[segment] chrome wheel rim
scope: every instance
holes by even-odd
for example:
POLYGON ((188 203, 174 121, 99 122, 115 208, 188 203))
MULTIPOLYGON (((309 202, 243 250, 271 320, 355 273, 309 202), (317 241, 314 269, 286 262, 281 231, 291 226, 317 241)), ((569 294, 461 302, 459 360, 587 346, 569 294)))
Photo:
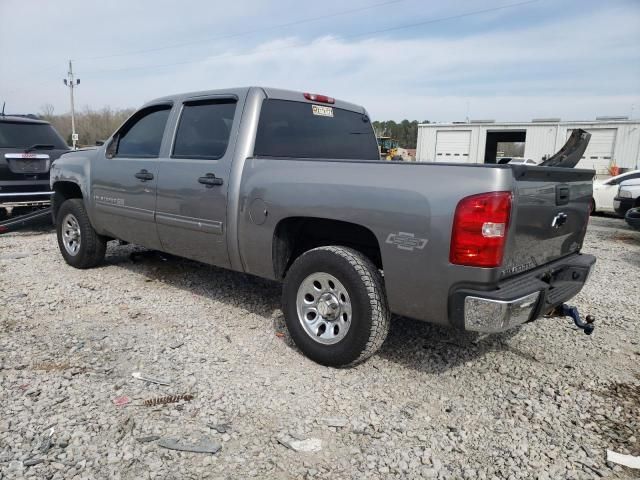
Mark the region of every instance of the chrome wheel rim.
POLYGON ((62 242, 66 251, 70 255, 75 256, 78 252, 80 248, 81 234, 79 223, 75 216, 72 214, 67 214, 62 221, 62 242))
POLYGON ((298 289, 296 302, 298 318, 302 327, 309 337, 321 344, 328 345, 337 343, 345 337, 349 330, 352 318, 352 308, 349 293, 342 283, 335 276, 322 272, 316 272, 305 278, 298 289))

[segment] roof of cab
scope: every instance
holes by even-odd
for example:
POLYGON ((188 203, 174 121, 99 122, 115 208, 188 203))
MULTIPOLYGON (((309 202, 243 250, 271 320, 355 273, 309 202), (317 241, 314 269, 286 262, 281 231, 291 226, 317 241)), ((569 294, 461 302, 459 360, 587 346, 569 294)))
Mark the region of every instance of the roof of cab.
MULTIPOLYGON (((253 87, 246 87, 200 91, 176 94, 158 98, 146 103, 145 106, 171 101, 184 101, 197 98, 218 95, 230 95, 243 96, 251 90, 258 89, 262 90, 267 98, 310 103, 319 103, 307 100, 304 96, 303 92, 267 87, 251 86, 253 87)), ((335 103, 330 105, 333 107, 354 111, 360 113, 367 113, 363 106, 344 101, 335 99, 335 103)), ((312 92, 319 94, 320 92, 312 92)))
POLYGON ((0 115, 0 122, 20 123, 39 124, 49 124, 49 122, 42 120, 36 118, 31 116, 13 115, 0 115))

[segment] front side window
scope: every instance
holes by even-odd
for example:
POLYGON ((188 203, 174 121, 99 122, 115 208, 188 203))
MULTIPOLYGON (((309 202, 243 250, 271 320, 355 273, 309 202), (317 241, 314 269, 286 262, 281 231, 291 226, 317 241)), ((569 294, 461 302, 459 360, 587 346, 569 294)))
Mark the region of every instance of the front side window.
POLYGON ((236 101, 232 99, 192 102, 184 105, 176 134, 172 156, 176 158, 211 159, 218 159, 224 156, 228 145, 236 107, 236 101))
POLYGON ((135 117, 117 134, 117 148, 115 156, 120 157, 149 158, 155 158, 159 156, 163 135, 171 108, 168 104, 162 106, 152 107, 146 110, 142 111, 135 117))
POLYGON ((322 106, 309 103, 283 100, 268 99, 263 102, 260 116, 254 152, 255 156, 272 157, 285 157, 331 159, 380 160, 376 138, 369 119, 365 114, 330 106, 322 106))

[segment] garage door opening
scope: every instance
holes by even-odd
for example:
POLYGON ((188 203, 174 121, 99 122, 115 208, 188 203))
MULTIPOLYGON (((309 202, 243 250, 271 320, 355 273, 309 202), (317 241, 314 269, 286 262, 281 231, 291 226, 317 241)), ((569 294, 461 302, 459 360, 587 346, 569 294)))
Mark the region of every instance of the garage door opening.
MULTIPOLYGON (((612 128, 601 128, 597 129, 590 129, 586 130, 591 134, 590 140, 581 160, 576 166, 576 168, 593 169, 598 174, 607 174, 609 168, 612 164, 613 154, 617 130, 612 128)), ((572 129, 567 129, 567 140, 573 132, 572 129)))
POLYGON ((497 131, 487 132, 485 149, 484 162, 493 164, 497 163, 497 157, 522 157, 524 154, 524 147, 526 139, 526 130, 518 131, 508 130, 510 131, 497 131), (518 156, 510 152, 519 153, 518 156))

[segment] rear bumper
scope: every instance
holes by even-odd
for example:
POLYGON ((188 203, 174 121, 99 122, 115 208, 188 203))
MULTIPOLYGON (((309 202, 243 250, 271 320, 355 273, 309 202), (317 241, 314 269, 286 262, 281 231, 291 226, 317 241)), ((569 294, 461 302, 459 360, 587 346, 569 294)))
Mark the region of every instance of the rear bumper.
POLYGON ((449 298, 450 320, 454 325, 467 330, 491 333, 503 331, 535 319, 575 296, 582 288, 588 278, 596 259, 593 255, 574 254, 499 283, 495 288, 485 290, 481 287, 459 288, 453 290, 449 298))
POLYGON ((52 191, 43 191, 41 192, 0 192, 0 208, 13 208, 29 206, 47 205, 50 204, 51 200, 52 191))

